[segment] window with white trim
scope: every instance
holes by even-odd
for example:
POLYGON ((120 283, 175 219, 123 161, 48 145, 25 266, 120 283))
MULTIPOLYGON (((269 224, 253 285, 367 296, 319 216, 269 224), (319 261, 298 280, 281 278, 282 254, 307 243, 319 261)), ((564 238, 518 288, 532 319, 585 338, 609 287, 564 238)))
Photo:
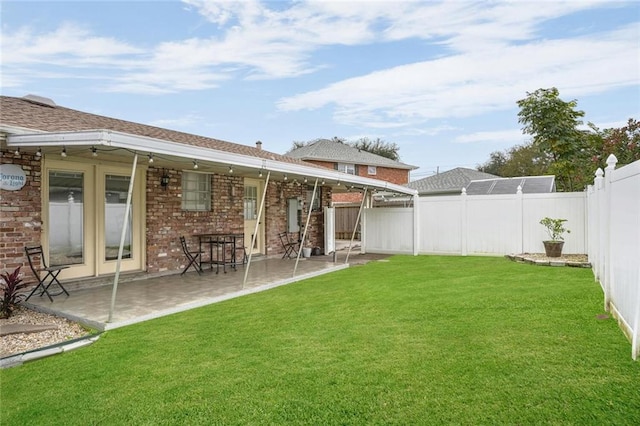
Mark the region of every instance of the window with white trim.
POLYGON ((182 209, 189 211, 211 211, 211 174, 190 172, 185 171, 182 175, 182 209))
POLYGON ((369 165, 368 168, 368 175, 376 175, 377 173, 377 168, 378 167, 369 165))
POLYGON ((355 164, 351 163, 338 163, 338 171, 349 174, 355 175, 356 173, 355 168, 355 164))

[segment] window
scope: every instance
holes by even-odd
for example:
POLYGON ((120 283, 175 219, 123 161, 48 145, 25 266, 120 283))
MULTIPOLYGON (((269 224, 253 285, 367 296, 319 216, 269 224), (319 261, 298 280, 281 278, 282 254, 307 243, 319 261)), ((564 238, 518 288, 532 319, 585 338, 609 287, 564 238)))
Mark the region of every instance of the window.
POLYGON ((257 186, 245 186, 244 191, 244 220, 257 220, 257 186))
POLYGON ((184 171, 182 175, 182 209, 192 211, 211 211, 211 180, 209 174, 189 172, 184 171))
POLYGON ((377 174, 377 170, 376 166, 368 166, 368 175, 375 175, 377 174))
POLYGON ((338 171, 354 175, 356 174, 356 169, 354 164, 350 163, 338 163, 338 171))
POLYGON ((315 198, 312 206, 311 203, 313 196, 313 186, 308 186, 306 193, 306 200, 307 206, 311 206, 311 211, 321 211, 322 209, 321 203, 322 199, 322 189, 319 185, 317 188, 315 198))

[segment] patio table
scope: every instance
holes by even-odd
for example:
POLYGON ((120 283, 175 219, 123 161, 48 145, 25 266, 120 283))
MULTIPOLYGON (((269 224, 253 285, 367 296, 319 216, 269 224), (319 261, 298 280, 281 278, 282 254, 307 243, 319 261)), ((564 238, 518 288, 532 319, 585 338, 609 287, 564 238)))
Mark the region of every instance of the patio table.
MULTIPOLYGON (((239 248, 244 248, 244 234, 238 233, 207 233, 194 235, 198 238, 200 251, 204 253, 203 246, 209 245, 209 260, 200 258, 200 268, 205 263, 209 264, 211 270, 216 264, 216 275, 219 271, 220 264, 222 265, 224 274, 226 271, 226 267, 230 266, 233 270, 237 270, 237 257, 236 253, 239 248), (228 258, 227 255, 228 250, 230 252, 228 258), (215 248, 215 257, 214 254, 214 246, 215 248)), ((244 264, 244 255, 242 261, 244 264)))

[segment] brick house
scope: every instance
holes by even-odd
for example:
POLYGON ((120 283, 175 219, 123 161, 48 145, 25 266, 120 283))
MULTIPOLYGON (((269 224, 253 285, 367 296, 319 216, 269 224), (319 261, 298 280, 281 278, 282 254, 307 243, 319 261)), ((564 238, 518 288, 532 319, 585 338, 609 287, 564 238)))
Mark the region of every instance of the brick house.
MULTIPOLYGON (((120 248, 121 231, 126 211, 130 212, 121 270, 154 273, 178 273, 186 262, 178 238, 183 235, 193 242, 194 235, 204 233, 235 233, 244 235, 244 245, 255 255, 271 256, 283 253, 278 232, 303 233, 303 225, 310 219, 306 233, 311 244, 323 248, 325 243, 324 226, 332 194, 345 188, 390 188, 386 182, 323 168, 261 149, 261 144, 249 146, 83 112, 59 106, 49 99, 30 95, 23 98, 0 96, 0 151, 1 157, 0 222, 0 270, 11 270, 20 265, 27 266, 24 246, 42 244, 49 263, 70 265, 60 276, 64 279, 104 276, 115 273, 115 248, 120 248)), ((400 185, 391 185, 391 189, 407 195, 413 192, 400 185)))
MULTIPOLYGON (((318 166, 336 170, 346 174, 377 179, 397 185, 405 185, 409 182, 410 172, 418 167, 406 164, 368 152, 360 150, 349 145, 333 140, 321 139, 307 145, 290 151, 285 156, 298 159, 318 166)), ((332 198, 333 205, 348 204, 360 204, 363 195, 359 192, 344 192, 342 193, 333 193, 332 198)))

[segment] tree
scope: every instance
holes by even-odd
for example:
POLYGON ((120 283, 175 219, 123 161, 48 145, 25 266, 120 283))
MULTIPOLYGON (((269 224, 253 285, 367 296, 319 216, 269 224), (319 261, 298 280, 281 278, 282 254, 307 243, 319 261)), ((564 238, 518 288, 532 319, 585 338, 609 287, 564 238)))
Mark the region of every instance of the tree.
POLYGON ((592 159, 599 167, 606 168, 606 160, 610 154, 614 154, 618 160, 617 166, 629 164, 640 159, 640 121, 630 118, 627 123, 627 125, 620 128, 613 128, 607 129, 601 132, 602 140, 602 145, 597 153, 592 159))
POLYGON ((508 160, 508 157, 506 151, 495 151, 490 154, 490 159, 481 165, 477 166, 477 170, 482 172, 491 174, 499 176, 504 176, 502 170, 505 164, 508 160))
POLYGON ((546 156, 540 154, 538 150, 530 143, 529 144, 517 145, 507 150, 501 152, 497 151, 491 153, 488 161, 477 167, 477 170, 503 177, 529 176, 533 176, 546 174, 549 166, 546 156))
POLYGON ((365 137, 360 139, 353 143, 351 143, 352 146, 358 149, 391 159, 398 162, 400 158, 398 153, 399 149, 398 145, 394 143, 388 143, 378 138, 374 142, 365 137))
POLYGON ((585 113, 576 109, 578 101, 574 100, 566 102, 559 98, 559 91, 555 87, 548 89, 539 89, 532 93, 527 93, 527 97, 516 102, 520 109, 518 115, 519 123, 523 125, 522 132, 533 136, 533 145, 539 152, 548 156, 550 161, 549 171, 556 175, 556 181, 560 189, 570 191, 578 189, 574 177, 576 170, 576 165, 573 161, 586 147, 585 133, 578 130, 578 126, 582 124, 581 118, 585 113))

